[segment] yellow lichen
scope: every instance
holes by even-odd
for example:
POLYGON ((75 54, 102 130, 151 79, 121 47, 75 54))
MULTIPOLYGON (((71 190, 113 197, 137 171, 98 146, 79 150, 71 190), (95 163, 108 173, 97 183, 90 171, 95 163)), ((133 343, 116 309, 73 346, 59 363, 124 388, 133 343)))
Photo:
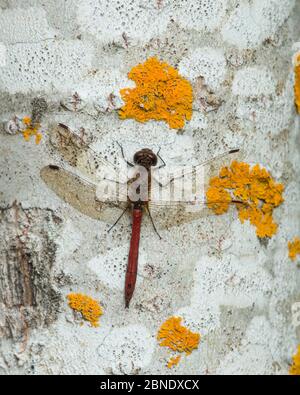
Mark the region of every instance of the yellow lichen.
POLYGON ((176 129, 183 128, 186 120, 190 120, 192 115, 192 111, 193 93, 191 84, 185 79, 179 75, 178 71, 166 63, 160 61, 154 57, 147 60, 144 64, 140 64, 132 68, 127 76, 136 83, 136 88, 124 88, 120 92, 125 104, 118 113, 121 119, 132 118, 140 122, 145 122, 151 120, 164 121, 168 123, 171 128, 176 129))
POLYGON ((300 238, 296 237, 295 238, 292 242, 289 242, 288 244, 289 254, 289 258, 294 261, 296 259, 297 255, 300 255, 300 238))
POLYGON ((27 116, 23 118, 23 122, 26 126, 30 126, 31 124, 31 118, 27 116))
POLYGON ((300 54, 296 56, 295 74, 295 84, 294 88, 295 92, 295 102, 298 113, 300 114, 300 54))
POLYGON ((67 296, 69 301, 69 305, 72 309, 81 313, 82 317, 86 320, 90 322, 93 327, 99 327, 99 317, 103 314, 102 309, 99 303, 95 300, 88 296, 78 293, 72 293, 67 296))
POLYGON ((181 355, 176 356, 172 357, 171 357, 168 362, 167 364, 167 368, 171 369, 173 366, 177 366, 181 359, 181 355))
POLYGON ((290 375, 299 376, 300 376, 300 346, 299 344, 297 354, 293 356, 293 363, 289 371, 290 375))
POLYGON ((219 176, 211 178, 206 195, 208 205, 218 216, 228 211, 230 202, 235 201, 239 213, 239 217, 242 223, 247 220, 256 227, 257 236, 261 238, 268 237, 272 237, 277 231, 278 226, 274 221, 273 216, 273 212, 275 208, 282 204, 284 200, 282 195, 284 188, 282 184, 276 183, 266 169, 262 168, 256 164, 252 169, 249 164, 235 161, 229 167, 225 167, 220 170, 219 176))
POLYGON ((158 340, 163 340, 160 342, 160 346, 169 348, 173 351, 181 353, 186 353, 188 356, 195 349, 197 349, 200 341, 200 334, 191 332, 190 330, 185 327, 181 325, 182 318, 178 317, 171 317, 165 322, 164 322, 159 330, 157 337, 158 340))
POLYGON ((42 135, 40 131, 39 132, 40 126, 40 124, 38 123, 33 124, 31 118, 29 117, 24 117, 22 121, 25 127, 26 128, 22 129, 22 133, 25 140, 25 141, 29 141, 31 136, 35 136, 35 143, 38 144, 39 144, 42 138, 42 135))

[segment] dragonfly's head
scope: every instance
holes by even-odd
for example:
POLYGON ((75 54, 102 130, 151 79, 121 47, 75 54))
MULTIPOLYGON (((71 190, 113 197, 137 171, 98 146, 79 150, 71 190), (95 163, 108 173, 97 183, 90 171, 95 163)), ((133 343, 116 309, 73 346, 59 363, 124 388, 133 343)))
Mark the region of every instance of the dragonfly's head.
POLYGON ((157 165, 158 160, 157 155, 150 149, 146 148, 141 150, 136 153, 135 154, 133 159, 135 164, 143 167, 147 169, 149 169, 157 165))

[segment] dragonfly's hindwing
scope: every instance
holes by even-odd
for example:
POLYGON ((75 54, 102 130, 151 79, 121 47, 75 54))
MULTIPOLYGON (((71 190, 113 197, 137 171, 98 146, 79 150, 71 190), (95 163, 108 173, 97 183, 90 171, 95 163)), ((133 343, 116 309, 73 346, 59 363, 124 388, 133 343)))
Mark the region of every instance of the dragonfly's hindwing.
POLYGON ((94 184, 83 179, 75 174, 68 171, 57 166, 50 166, 52 165, 44 167, 41 171, 41 177, 50 189, 54 191, 59 197, 83 214, 89 217, 107 222, 112 223, 116 220, 122 211, 122 210, 126 208, 127 202, 120 202, 117 204, 113 202, 101 202, 96 199, 96 192, 97 186, 94 184))

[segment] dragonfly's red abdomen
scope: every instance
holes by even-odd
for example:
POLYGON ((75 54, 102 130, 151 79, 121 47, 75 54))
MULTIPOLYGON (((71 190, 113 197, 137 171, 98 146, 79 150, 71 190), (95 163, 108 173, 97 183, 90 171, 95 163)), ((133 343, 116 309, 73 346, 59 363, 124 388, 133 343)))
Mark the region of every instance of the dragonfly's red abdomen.
POLYGON ((133 219, 132 226, 132 234, 127 268, 125 286, 125 304, 128 309, 129 304, 134 292, 136 281, 138 265, 139 247, 141 227, 143 213, 142 209, 133 209, 132 215, 133 219))

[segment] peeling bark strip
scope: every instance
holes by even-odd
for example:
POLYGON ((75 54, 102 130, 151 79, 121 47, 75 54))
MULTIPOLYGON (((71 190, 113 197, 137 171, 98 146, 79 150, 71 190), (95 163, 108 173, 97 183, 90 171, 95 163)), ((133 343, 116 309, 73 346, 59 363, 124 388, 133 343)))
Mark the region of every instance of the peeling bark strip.
POLYGON ((0 336, 27 339, 30 329, 49 324, 55 320, 59 306, 59 294, 53 287, 53 281, 51 284, 51 272, 55 258, 56 246, 53 239, 60 221, 50 210, 32 209, 23 209, 20 204, 14 203, 12 207, 0 209, 0 332, 0 336))

